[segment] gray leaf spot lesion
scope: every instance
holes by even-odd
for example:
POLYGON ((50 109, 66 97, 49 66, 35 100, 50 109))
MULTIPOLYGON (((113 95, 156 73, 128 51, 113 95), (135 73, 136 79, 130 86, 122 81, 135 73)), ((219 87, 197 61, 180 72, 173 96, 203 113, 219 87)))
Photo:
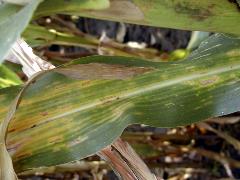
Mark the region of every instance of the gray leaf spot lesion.
POLYGON ((81 64, 73 65, 61 68, 54 69, 54 71, 67 76, 74 79, 90 80, 97 79, 109 79, 107 80, 116 79, 126 79, 149 72, 154 70, 154 68, 144 67, 130 67, 122 65, 112 64, 94 63, 91 63, 87 64, 81 64))

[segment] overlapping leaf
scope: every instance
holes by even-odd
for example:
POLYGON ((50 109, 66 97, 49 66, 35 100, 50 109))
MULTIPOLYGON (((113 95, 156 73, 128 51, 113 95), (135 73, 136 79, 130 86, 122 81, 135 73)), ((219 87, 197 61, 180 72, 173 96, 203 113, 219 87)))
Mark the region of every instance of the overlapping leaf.
POLYGON ((149 1, 143 0, 111 0, 108 4, 107 0, 73 0, 69 1, 61 0, 53 0, 49 1, 46 1, 40 6, 35 15, 37 17, 58 13, 65 14, 78 15, 82 16, 102 19, 148 25, 162 27, 166 27, 180 29, 214 32, 221 32, 240 35, 240 31, 239 30, 240 26, 239 22, 240 16, 238 5, 239 0, 236 2, 225 0, 219 0, 215 1, 207 0, 196 1, 190 0, 153 0, 149 1))
MULTIPOLYGON (((239 51, 240 43, 239 39, 218 34, 211 37, 200 46, 187 60, 175 63, 156 63, 133 58, 96 56, 80 59, 42 75, 27 88, 23 96, 18 110, 10 126, 7 141, 9 150, 12 155, 15 167, 18 172, 29 168, 59 164, 83 158, 97 152, 115 140, 129 124, 138 123, 161 127, 172 127, 184 125, 199 121, 210 117, 228 114, 240 109, 240 55, 239 51)), ((0 119, 4 118, 10 101, 16 94, 18 90, 14 88, 0 90, 1 107, 0 112, 0 119)))

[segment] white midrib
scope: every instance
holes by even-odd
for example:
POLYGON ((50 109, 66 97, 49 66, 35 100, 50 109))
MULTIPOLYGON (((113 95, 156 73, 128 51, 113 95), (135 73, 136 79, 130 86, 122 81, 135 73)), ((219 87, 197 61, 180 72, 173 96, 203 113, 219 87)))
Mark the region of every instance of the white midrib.
MULTIPOLYGON (((181 83, 181 82, 193 80, 204 77, 209 76, 220 74, 226 72, 235 70, 240 69, 240 63, 239 65, 223 67, 224 68, 220 68, 210 71, 212 72, 208 72, 201 74, 193 74, 189 76, 176 78, 171 80, 168 80, 151 84, 136 90, 132 91, 125 92, 118 95, 119 99, 126 99, 132 97, 152 91, 162 88, 174 85, 175 84, 181 83)), ((81 106, 81 107, 73 109, 73 110, 65 112, 56 116, 52 117, 47 119, 43 122, 40 124, 50 121, 66 116, 95 107, 104 103, 104 101, 97 100, 97 101, 92 102, 81 106)), ((111 98, 113 99, 108 99, 108 101, 114 100, 117 98, 111 98)))

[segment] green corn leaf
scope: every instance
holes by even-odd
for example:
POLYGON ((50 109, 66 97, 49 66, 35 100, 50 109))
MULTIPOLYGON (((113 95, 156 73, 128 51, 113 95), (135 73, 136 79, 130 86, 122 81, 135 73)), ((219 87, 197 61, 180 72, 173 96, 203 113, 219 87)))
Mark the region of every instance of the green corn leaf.
POLYGON ((2 62, 5 56, 9 51, 12 45, 16 40, 16 39, 20 37, 21 32, 24 30, 32 16, 32 14, 37 7, 41 0, 33 0, 28 4, 24 6, 21 6, 12 4, 4 3, 0 5, 0 56, 0 63, 2 62))
POLYGON ((12 86, 14 86, 22 84, 22 82, 20 78, 11 70, 4 65, 0 65, 0 88, 4 88, 12 86))
POLYGON ((42 3, 39 7, 37 12, 35 13, 35 17, 45 16, 48 15, 60 13, 74 13, 72 12, 78 13, 79 11, 88 10, 97 10, 109 8, 110 4, 109 0, 73 0, 69 1, 63 0, 52 0, 50 1, 46 1, 42 3))
MULTIPOLYGON (((13 159, 14 166, 17 172, 36 167, 60 164, 83 158, 95 153, 110 144, 118 137, 128 125, 138 123, 161 127, 174 127, 189 124, 212 117, 228 114, 240 110, 240 55, 239 51, 240 39, 224 35, 216 34, 204 41, 197 50, 192 53, 186 61, 164 63, 152 62, 134 58, 96 56, 79 59, 51 71, 47 71, 36 78, 23 94, 19 107, 8 129, 7 146, 13 159)), ((0 90, 0 119, 4 118, 9 104, 18 92, 20 87, 8 88, 0 90)))

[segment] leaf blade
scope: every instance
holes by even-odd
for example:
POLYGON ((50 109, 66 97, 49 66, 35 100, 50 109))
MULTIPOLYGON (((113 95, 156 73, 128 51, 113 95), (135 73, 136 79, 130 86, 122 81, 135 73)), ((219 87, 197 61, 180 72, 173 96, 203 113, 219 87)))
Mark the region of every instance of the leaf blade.
MULTIPOLYGON (((240 40, 223 35, 214 35, 200 46, 187 60, 180 62, 159 63, 124 57, 94 57, 82 58, 39 77, 35 83, 30 85, 26 91, 12 124, 9 129, 8 144, 17 172, 34 167, 53 165, 71 161, 91 155, 114 141, 122 132, 127 125, 136 123, 147 124, 153 126, 168 127, 184 125, 199 121, 210 117, 224 115, 238 110, 240 106, 239 102, 240 94, 239 86, 240 68, 239 54, 240 40), (79 80, 59 74, 59 70, 80 64, 89 64, 92 63, 99 63, 111 65, 123 65, 127 67, 151 67, 151 71, 121 80, 117 79, 107 79, 79 80)), ((0 99, 7 102, 8 96, 0 95, 0 99)), ((2 119, 4 113, 2 109, 0 116, 2 119)))

